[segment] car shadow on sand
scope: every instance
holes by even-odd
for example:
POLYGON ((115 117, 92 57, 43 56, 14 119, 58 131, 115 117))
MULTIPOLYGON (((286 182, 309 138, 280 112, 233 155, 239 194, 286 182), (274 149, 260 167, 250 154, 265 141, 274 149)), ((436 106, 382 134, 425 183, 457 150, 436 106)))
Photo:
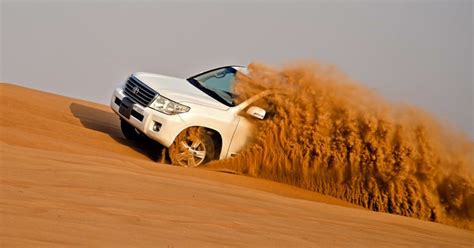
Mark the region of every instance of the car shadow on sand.
POLYGON ((130 147, 136 151, 146 155, 148 157, 153 160, 162 162, 162 163, 167 161, 165 149, 162 145, 148 138, 144 137, 140 140, 135 141, 127 140, 123 135, 120 128, 120 118, 114 113, 78 103, 71 103, 69 107, 73 116, 79 119, 83 127, 89 129, 107 134, 112 138, 119 143, 130 147))

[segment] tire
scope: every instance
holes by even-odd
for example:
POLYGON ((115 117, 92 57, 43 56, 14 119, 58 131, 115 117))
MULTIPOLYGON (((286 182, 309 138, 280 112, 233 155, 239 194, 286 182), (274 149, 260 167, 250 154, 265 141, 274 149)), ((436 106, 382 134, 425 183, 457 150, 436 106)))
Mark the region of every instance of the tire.
POLYGON ((173 143, 169 148, 169 154, 172 164, 185 167, 197 167, 216 159, 217 157, 216 147, 210 132, 205 130, 204 128, 193 127, 185 130, 178 135, 173 143))
POLYGON ((139 131, 134 127, 127 122, 125 120, 121 119, 121 129, 123 134, 127 139, 132 140, 139 140, 141 137, 141 135, 139 131))

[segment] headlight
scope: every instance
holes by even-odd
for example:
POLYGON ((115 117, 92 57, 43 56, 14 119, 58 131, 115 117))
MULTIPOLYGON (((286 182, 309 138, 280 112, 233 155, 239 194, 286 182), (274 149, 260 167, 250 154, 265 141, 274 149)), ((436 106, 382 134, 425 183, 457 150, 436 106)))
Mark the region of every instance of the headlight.
POLYGON ((155 99, 149 106, 150 107, 158 111, 166 114, 171 115, 188 112, 190 109, 190 107, 183 105, 168 99, 160 95, 158 95, 155 99))

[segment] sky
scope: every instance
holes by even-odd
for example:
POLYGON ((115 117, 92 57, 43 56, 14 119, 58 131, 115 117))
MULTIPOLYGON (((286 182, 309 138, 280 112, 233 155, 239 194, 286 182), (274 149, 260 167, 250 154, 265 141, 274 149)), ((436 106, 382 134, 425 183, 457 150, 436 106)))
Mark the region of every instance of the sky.
POLYGON ((180 77, 186 77, 217 66, 233 64, 244 65, 256 61, 278 66, 301 60, 314 60, 324 64, 335 65, 351 78, 375 90, 392 102, 413 104, 426 110, 466 132, 474 139, 473 72, 473 1, 438 1, 302 1, 295 3, 291 1, 183 1, 177 2, 159 1, 29 1, 1 0, 1 44, 0 81, 12 83, 82 99, 107 104, 114 88, 119 85, 133 72, 144 71, 180 77))

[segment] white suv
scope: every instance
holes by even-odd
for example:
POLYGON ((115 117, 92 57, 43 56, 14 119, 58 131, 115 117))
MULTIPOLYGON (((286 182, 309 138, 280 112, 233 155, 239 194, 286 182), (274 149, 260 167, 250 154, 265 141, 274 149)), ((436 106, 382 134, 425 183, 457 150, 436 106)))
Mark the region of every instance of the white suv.
POLYGON ((239 66, 226 66, 207 71, 187 79, 183 79, 156 74, 138 72, 131 75, 123 86, 115 90, 111 100, 111 108, 120 116, 122 132, 127 139, 137 139, 144 135, 160 143, 168 149, 170 158, 173 164, 189 167, 195 167, 216 159, 221 159, 232 156, 241 150, 252 135, 252 124, 241 112, 246 109, 247 115, 257 119, 264 119, 266 112, 262 108, 250 105, 263 95, 255 96, 237 105, 234 101, 235 96, 231 91, 237 72, 247 74, 247 68, 239 66))

